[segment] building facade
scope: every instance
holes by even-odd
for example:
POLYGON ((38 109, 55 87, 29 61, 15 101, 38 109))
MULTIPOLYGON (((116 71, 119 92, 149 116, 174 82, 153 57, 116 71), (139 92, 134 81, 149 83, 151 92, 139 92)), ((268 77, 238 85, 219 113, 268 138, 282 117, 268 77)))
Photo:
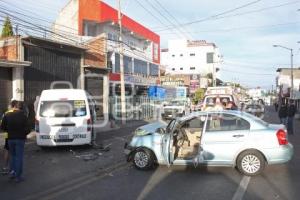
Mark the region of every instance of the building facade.
POLYGON ((292 98, 291 96, 291 69, 289 68, 279 68, 277 69, 276 86, 277 92, 279 101, 285 101, 288 99, 295 99, 298 105, 298 109, 300 106, 300 69, 298 68, 293 69, 293 94, 292 98))
POLYGON ((161 49, 161 64, 166 66, 166 74, 181 74, 192 75, 194 74, 204 76, 210 73, 214 74, 220 66, 221 55, 220 55, 218 47, 213 43, 208 43, 203 40, 189 41, 191 40, 170 40, 168 43, 168 49, 161 49))
POLYGON ((41 94, 42 90, 54 88, 74 88, 85 89, 96 97, 102 107, 99 110, 98 116, 103 117, 104 113, 108 113, 108 104, 107 106, 109 85, 108 80, 108 71, 102 66, 106 64, 105 56, 101 54, 95 54, 93 50, 97 44, 102 42, 90 41, 87 49, 80 46, 76 46, 51 40, 29 36, 27 37, 14 36, 9 38, 4 38, 0 40, 0 88, 3 93, 0 98, 0 112, 6 111, 9 102, 13 99, 24 101, 29 105, 33 104, 37 96, 41 94))
MULTIPOLYGON (((98 48, 97 51, 105 54, 107 67, 111 69, 109 77, 110 83, 110 93, 119 93, 120 83, 120 48, 119 35, 118 14, 117 10, 103 2, 98 0, 71 0, 61 11, 53 26, 53 30, 60 35, 70 35, 80 42, 85 43, 86 41, 101 35, 106 41, 106 48, 98 48)), ((123 58, 125 77, 126 90, 127 94, 140 95, 147 93, 147 88, 151 85, 156 85, 159 81, 160 47, 160 37, 156 34, 142 25, 127 16, 122 14, 122 38, 123 58)), ((55 35, 56 39, 65 39, 55 35)))

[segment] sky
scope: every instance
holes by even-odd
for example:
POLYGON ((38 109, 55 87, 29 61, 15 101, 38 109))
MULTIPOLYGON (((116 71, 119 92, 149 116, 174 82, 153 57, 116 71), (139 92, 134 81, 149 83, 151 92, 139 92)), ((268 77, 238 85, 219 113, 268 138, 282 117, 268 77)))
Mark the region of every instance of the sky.
MULTIPOLYGON (((168 40, 173 39, 180 39, 203 40, 214 43, 218 46, 223 57, 223 61, 218 72, 218 77, 225 81, 232 81, 237 82, 247 87, 260 87, 268 89, 275 86, 276 69, 279 67, 290 67, 290 52, 286 49, 273 47, 273 45, 281 45, 293 49, 294 53, 294 67, 300 67, 300 44, 296 42, 300 41, 300 0, 198 0, 173 1, 167 0, 121 0, 121 8, 123 13, 160 35, 162 48, 167 48, 168 40)), ((0 0, 0 6, 12 10, 21 12, 45 20, 38 22, 50 26, 55 19, 59 11, 69 0, 16 0, 12 1, 8 0, 0 0)), ((117 0, 105 0, 103 1, 116 8, 117 0)))

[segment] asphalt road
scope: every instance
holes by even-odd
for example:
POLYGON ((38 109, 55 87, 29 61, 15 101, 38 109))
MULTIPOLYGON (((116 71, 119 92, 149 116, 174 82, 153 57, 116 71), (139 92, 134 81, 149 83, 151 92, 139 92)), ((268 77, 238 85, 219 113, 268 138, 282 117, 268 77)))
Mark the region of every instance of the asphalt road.
MULTIPOLYGON (((18 184, 8 180, 7 176, 0 176, 0 200, 13 199, 20 199, 24 200, 37 199, 41 200, 46 199, 82 200, 91 199, 99 200, 112 199, 179 199, 202 199, 244 199, 248 200, 257 199, 299 199, 300 193, 300 154, 299 150, 300 140, 300 131, 300 121, 296 121, 296 135, 289 138, 295 149, 295 154, 291 162, 285 165, 271 166, 267 167, 262 175, 255 177, 246 177, 241 175, 235 169, 229 168, 212 167, 208 168, 202 167, 166 167, 162 166, 150 171, 140 171, 135 169, 130 163, 126 163, 123 154, 123 144, 135 127, 124 128, 100 134, 99 141, 106 145, 110 145, 111 150, 107 152, 86 147, 50 148, 52 149, 41 150, 30 140, 26 147, 25 160, 25 182, 18 184)), ((277 123, 279 122, 273 109, 268 109, 265 116, 265 120, 270 122, 277 123)))

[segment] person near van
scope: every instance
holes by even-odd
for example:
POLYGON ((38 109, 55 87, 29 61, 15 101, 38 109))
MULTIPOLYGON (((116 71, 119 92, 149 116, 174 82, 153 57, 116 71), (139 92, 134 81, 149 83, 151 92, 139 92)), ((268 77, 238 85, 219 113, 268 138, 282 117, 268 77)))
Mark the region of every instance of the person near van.
POLYGON ((1 125, 1 129, 7 132, 8 134, 8 140, 10 159, 10 164, 11 178, 16 180, 16 182, 20 182, 24 180, 22 176, 23 168, 23 158, 25 142, 26 136, 29 132, 27 121, 27 118, 24 113, 25 112, 20 109, 24 106, 21 102, 17 101, 13 101, 11 102, 12 112, 6 113, 3 118, 2 121, 1 125))
MULTIPOLYGON (((2 169, 2 174, 8 174, 9 172, 9 151, 8 138, 8 134, 6 131, 4 134, 4 141, 5 139, 4 147, 4 151, 3 155, 4 165, 2 169)), ((1 119, 0 124, 2 123, 2 119, 6 113, 12 112, 12 109, 9 108, 3 115, 1 119)))
POLYGON ((289 104, 287 108, 287 128, 288 134, 293 135, 294 131, 293 129, 294 129, 293 125, 294 117, 297 111, 296 107, 294 103, 295 102, 291 100, 289 103, 289 104))
POLYGON ((280 119, 281 124, 282 124, 286 125, 287 117, 287 107, 285 103, 283 101, 282 104, 280 106, 278 113, 278 115, 280 119))

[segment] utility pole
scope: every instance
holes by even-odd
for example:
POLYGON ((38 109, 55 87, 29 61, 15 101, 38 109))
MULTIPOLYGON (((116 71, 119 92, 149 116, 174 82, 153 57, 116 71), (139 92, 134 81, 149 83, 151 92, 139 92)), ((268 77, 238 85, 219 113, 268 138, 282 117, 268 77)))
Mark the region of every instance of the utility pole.
POLYGON ((294 95, 293 93, 294 85, 294 80, 293 65, 293 50, 292 48, 288 48, 284 46, 280 45, 273 45, 273 47, 279 47, 290 51, 291 67, 290 66, 291 70, 291 84, 290 95, 290 99, 293 99, 294 95))
POLYGON ((293 99, 294 97, 293 93, 295 92, 293 92, 294 88, 294 78, 293 74, 294 76, 293 69, 293 49, 290 49, 291 53, 291 93, 290 98, 293 99))
POLYGON ((122 34, 122 24, 121 7, 121 0, 118 0, 118 14, 119 32, 119 44, 120 70, 120 76, 121 94, 121 118, 122 124, 125 124, 126 122, 126 107, 125 90, 124 73, 123 56, 123 51, 122 34))

